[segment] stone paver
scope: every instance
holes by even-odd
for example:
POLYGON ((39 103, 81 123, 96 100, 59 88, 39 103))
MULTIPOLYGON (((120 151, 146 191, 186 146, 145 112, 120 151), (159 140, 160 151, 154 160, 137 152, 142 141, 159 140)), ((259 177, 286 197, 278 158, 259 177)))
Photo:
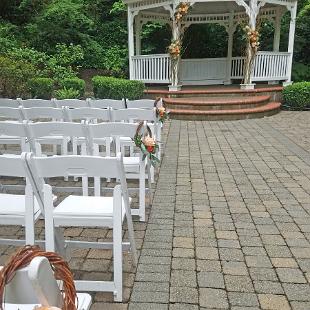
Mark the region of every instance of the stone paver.
MULTIPOLYGON (((171 120, 164 127, 164 154, 153 197, 152 207, 148 209, 146 223, 134 222, 140 256, 137 271, 132 268, 129 255, 124 256, 124 303, 113 304, 112 295, 107 293, 93 293, 94 309, 162 310, 230 309, 234 310, 247 309, 310 309, 310 112, 282 112, 274 116, 256 120, 200 122, 171 120)), ((72 253, 70 265, 78 278, 111 279, 111 252, 95 250, 77 250, 72 253)), ((111 232, 95 229, 81 229, 69 228, 64 231, 67 236, 95 239, 106 237, 111 238, 111 232)), ((23 231, 13 227, 0 227, 0 235, 23 235, 23 231)), ((11 247, 0 246, 0 265, 15 250, 11 247)), ((42 224, 38 229, 39 234, 43 229, 42 224)))

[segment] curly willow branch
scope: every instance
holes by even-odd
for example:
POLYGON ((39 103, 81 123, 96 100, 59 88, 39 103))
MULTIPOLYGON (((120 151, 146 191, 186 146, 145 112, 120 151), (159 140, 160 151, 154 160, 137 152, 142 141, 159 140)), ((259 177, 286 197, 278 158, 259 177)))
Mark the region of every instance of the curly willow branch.
POLYGON ((42 250, 37 246, 26 245, 26 246, 20 249, 15 255, 11 257, 9 261, 0 272, 0 310, 3 310, 4 294, 4 289, 7 284, 12 280, 17 270, 29 265, 33 258, 40 256, 46 257, 49 261, 54 272, 55 279, 63 281, 63 310, 76 310, 77 308, 75 302, 77 300, 76 291, 74 283, 73 276, 68 264, 62 257, 57 254, 53 252, 46 252, 42 250))

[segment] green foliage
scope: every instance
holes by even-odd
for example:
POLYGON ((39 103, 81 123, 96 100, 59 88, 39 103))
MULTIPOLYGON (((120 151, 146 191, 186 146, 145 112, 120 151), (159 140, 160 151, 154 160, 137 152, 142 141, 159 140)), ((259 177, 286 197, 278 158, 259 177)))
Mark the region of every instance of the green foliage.
POLYGON ((69 90, 68 89, 78 90, 78 95, 79 97, 83 97, 85 92, 85 81, 82 79, 75 77, 73 78, 67 78, 59 82, 61 88, 69 90))
POLYGON ((49 55, 43 52, 40 52, 32 48, 13 48, 7 52, 7 56, 18 61, 26 61, 30 63, 38 69, 38 73, 40 76, 52 78, 57 81, 68 78, 76 76, 78 67, 76 66, 77 62, 81 60, 83 56, 83 52, 80 46, 75 46, 71 45, 67 46, 63 44, 57 44, 55 48, 55 55, 49 55))
POLYGON ((308 0, 306 5, 301 9, 297 17, 296 37, 295 42, 296 42, 295 46, 296 56, 295 54, 295 59, 301 62, 305 63, 310 64, 309 42, 310 40, 310 1, 308 0))
POLYGON ((296 63, 293 63, 292 74, 292 79, 294 82, 309 81, 310 81, 310 65, 306 65, 301 63, 294 62, 296 63))
POLYGON ((82 44, 85 36, 88 36, 93 26, 93 21, 86 14, 83 1, 69 0, 55 0, 50 2, 42 12, 40 15, 39 13, 28 29, 29 39, 32 44, 39 49, 44 50, 49 52, 53 52, 55 46, 59 43, 68 45, 72 43, 76 45, 82 44))
POLYGON ((33 98, 50 99, 52 98, 53 91, 54 87, 54 82, 51 78, 47 78, 41 77, 43 78, 33 78, 28 81, 28 85, 31 95, 33 98))
POLYGON ((288 107, 293 110, 302 110, 310 106, 310 82, 297 82, 299 83, 294 83, 284 88, 282 93, 284 102, 284 105, 288 107))
POLYGON ((21 97, 23 98, 28 96, 28 81, 36 75, 36 69, 33 65, 29 63, 24 61, 11 59, 7 57, 0 56, 0 87, 3 96, 15 98, 17 97, 21 97))
POLYGON ((118 99, 127 98, 133 100, 141 98, 143 94, 144 88, 144 83, 137 81, 132 81, 124 79, 120 79, 111 77, 100 76, 96 76, 92 78, 92 80, 95 98, 103 98, 118 99))
POLYGON ((193 58, 226 57, 227 51, 227 45, 228 37, 224 27, 216 24, 198 24, 194 25, 191 25, 185 34, 183 43, 184 51, 183 58, 193 58))
POLYGON ((75 89, 71 88, 61 88, 63 89, 56 90, 55 93, 55 97, 58 99, 74 99, 79 98, 79 91, 75 89))

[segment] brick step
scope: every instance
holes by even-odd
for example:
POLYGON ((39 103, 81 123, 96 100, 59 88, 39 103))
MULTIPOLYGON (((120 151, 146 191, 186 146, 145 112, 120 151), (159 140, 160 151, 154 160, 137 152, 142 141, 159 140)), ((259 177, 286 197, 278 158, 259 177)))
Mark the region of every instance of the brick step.
POLYGON ((144 97, 147 98, 154 99, 158 97, 166 98, 185 97, 221 97, 226 96, 233 97, 250 96, 271 95, 273 100, 277 101, 281 99, 282 86, 267 86, 263 85, 251 90, 241 90, 240 87, 234 86, 207 87, 203 88, 185 88, 179 91, 172 92, 162 88, 151 88, 144 91, 144 97))
POLYGON ((217 110, 238 109, 242 109, 253 108, 261 106, 269 102, 271 96, 265 95, 261 96, 235 97, 212 97, 174 98, 164 98, 163 100, 167 109, 196 110, 217 110))
POLYGON ((253 108, 237 109, 215 110, 200 110, 196 109, 192 110, 184 109, 170 109, 170 116, 172 119, 191 120, 235 120, 253 118, 258 118, 275 114, 280 111, 281 103, 279 102, 271 102, 264 105, 253 108))

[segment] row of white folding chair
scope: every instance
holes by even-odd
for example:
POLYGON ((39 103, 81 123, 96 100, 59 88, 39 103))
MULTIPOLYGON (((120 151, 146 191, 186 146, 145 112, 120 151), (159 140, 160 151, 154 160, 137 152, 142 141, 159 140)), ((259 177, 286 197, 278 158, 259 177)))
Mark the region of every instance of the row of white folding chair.
MULTIPOLYGON (((81 108, 71 109, 67 107, 63 107, 62 109, 56 108, 46 108, 42 107, 28 108, 18 107, 20 108, 10 108, 0 107, 0 118, 5 119, 11 119, 20 121, 23 120, 34 121, 32 120, 42 119, 58 121, 79 121, 83 120, 108 121, 146 121, 152 123, 150 126, 154 135, 159 141, 161 132, 155 109, 121 109, 117 110, 111 109, 81 108)), ((67 143, 69 142, 68 137, 64 137, 63 143, 59 143, 59 135, 54 138, 54 145, 61 144, 62 146, 62 154, 67 154, 67 143)), ((11 143, 7 136, 4 139, 0 137, 0 144, 16 144, 16 139, 13 137, 11 143)), ((73 140, 73 153, 77 155, 77 147, 78 141, 73 140)), ((131 139, 123 139, 123 146, 127 145, 132 146, 132 143, 131 139)), ((108 142, 105 147, 109 148, 108 142)), ((51 141, 50 137, 49 141, 51 141)))
MULTIPOLYGON (((62 245, 76 247, 113 248, 113 261, 114 277, 113 281, 76 281, 77 290, 92 291, 109 291, 114 293, 115 300, 122 301, 122 249, 128 249, 132 251, 134 263, 136 264, 137 258, 128 192, 125 175, 123 160, 120 152, 116 157, 78 156, 66 156, 36 157, 31 153, 23 153, 22 155, 13 157, 0 155, 0 175, 25 175, 31 184, 31 188, 27 187, 23 208, 18 215, 12 213, 13 205, 1 201, 0 205, 3 205, 0 219, 4 216, 17 217, 16 222, 5 222, 6 225, 21 225, 26 226, 26 239, 34 235, 34 221, 38 218, 30 199, 34 200, 33 195, 40 203, 45 222, 45 246, 47 251, 58 251, 63 252, 64 248, 58 248, 62 245), (83 196, 76 196, 70 195, 55 207, 52 192, 52 187, 44 182, 44 178, 63 177, 78 176, 114 178, 120 182, 114 187, 113 197, 83 196), (57 228, 66 226, 75 227, 100 227, 113 229, 113 242, 84 242, 68 240, 64 241, 57 228), (122 239, 122 224, 125 218, 127 219, 129 238, 130 243, 124 243, 122 239), (20 217, 25 217, 25 222, 20 222, 20 217)), ((33 244, 34 236, 31 241, 27 243, 33 244)))
MULTIPOLYGON (((63 294, 55 278, 55 275, 47 258, 42 256, 39 256, 32 259, 29 265, 16 271, 12 280, 6 285, 4 295, 4 309, 9 310, 25 310, 34 309, 39 306, 46 307, 56 307, 63 308, 63 294)), ((76 308, 78 310, 86 310, 90 309, 91 303, 91 296, 86 293, 77 293, 76 308)))
POLYGON ((14 107, 16 108, 21 105, 26 108, 35 107, 56 107, 60 108, 63 106, 68 106, 71 108, 89 107, 102 108, 106 108, 111 107, 115 109, 132 108, 154 108, 154 100, 150 99, 129 100, 127 99, 118 100, 112 99, 97 99, 87 98, 86 100, 74 99, 67 99, 59 100, 54 98, 50 100, 40 99, 29 99, 23 100, 19 98, 17 99, 0 98, 0 107, 14 107))
MULTIPOLYGON (((121 137, 128 137, 133 139, 135 135, 137 127, 137 123, 116 123, 112 122, 108 123, 90 124, 84 122, 80 123, 66 122, 56 122, 20 123, 0 122, 0 135, 12 137, 12 136, 19 137, 22 152, 30 150, 38 156, 42 156, 42 144, 56 144, 64 145, 62 137, 73 137, 73 139, 80 139, 82 146, 82 154, 99 155, 99 146, 105 145, 107 140, 112 138, 115 142, 115 154, 121 151, 121 137), (24 140, 27 139, 28 143, 25 145, 24 140)), ((149 162, 147 162, 147 167, 140 154, 130 157, 125 157, 125 166, 128 179, 129 178, 139 179, 139 209, 133 209, 133 215, 139 215, 141 221, 145 221, 145 196, 146 192, 145 183, 145 169, 147 168, 147 172, 149 192, 151 196, 151 179, 152 177, 149 162)), ((100 196, 100 180, 95 178, 95 194, 100 196)), ((82 177, 83 189, 83 194, 87 194, 88 188, 88 180, 82 177)), ((66 155, 66 150, 65 146, 62 153, 66 155)), ((106 156, 111 155, 110 150, 106 156)), ((18 140, 14 142, 18 145, 18 140)))

